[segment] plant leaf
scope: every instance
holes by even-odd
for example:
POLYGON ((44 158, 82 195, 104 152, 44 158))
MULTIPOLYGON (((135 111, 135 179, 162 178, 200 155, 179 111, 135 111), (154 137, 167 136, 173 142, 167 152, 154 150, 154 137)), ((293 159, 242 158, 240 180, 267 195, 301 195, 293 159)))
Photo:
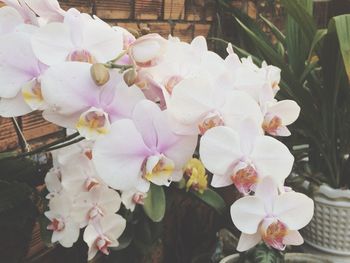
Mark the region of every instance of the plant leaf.
POLYGON ((337 16, 332 19, 334 24, 335 30, 336 30, 340 48, 346 72, 349 81, 350 83, 350 15, 340 15, 342 16, 337 16))
POLYGON ((284 47, 286 44, 286 38, 284 34, 270 21, 262 15, 260 14, 259 16, 266 24, 271 30, 274 35, 283 45, 284 47))
POLYGON ((310 43, 311 43, 314 37, 317 28, 312 16, 312 12, 313 0, 292 0, 294 1, 286 0, 281 0, 281 1, 287 12, 299 26, 310 43))
POLYGON ((144 211, 149 218, 154 222, 160 222, 163 218, 165 213, 166 207, 166 201, 165 194, 163 188, 163 187, 152 184, 151 183, 150 189, 147 194, 147 196, 144 200, 144 203, 143 207, 144 211))
POLYGON ((214 209, 220 214, 224 214, 224 213, 226 210, 226 206, 225 202, 219 194, 218 194, 214 191, 208 188, 209 189, 205 190, 203 194, 201 194, 195 191, 191 191, 195 196, 208 205, 214 209))

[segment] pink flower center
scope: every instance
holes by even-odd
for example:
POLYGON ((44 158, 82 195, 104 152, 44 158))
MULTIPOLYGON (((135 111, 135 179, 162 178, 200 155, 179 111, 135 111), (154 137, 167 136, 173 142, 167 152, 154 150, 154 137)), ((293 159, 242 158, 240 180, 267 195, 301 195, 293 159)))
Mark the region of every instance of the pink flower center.
POLYGON ((65 225, 62 219, 58 218, 54 218, 51 222, 52 223, 47 226, 48 231, 49 230, 50 230, 58 232, 62 231, 65 227, 65 225))
POLYGON ((101 112, 93 111, 88 113, 87 113, 85 117, 85 121, 89 124, 88 125, 91 129, 95 129, 104 127, 106 122, 106 118, 105 117, 101 112))
POLYGON ((210 115, 203 120, 198 126, 201 135, 202 135, 208 130, 214 127, 221 126, 225 125, 224 124, 224 121, 220 114, 216 114, 214 115, 210 115))
POLYGON ((262 125, 262 129, 263 127, 264 131, 272 135, 276 135, 277 130, 282 126, 282 119, 277 116, 273 116, 269 114, 267 114, 264 118, 263 124, 262 125))
POLYGON ((253 166, 249 164, 241 163, 240 163, 235 167, 233 175, 232 174, 231 179, 234 184, 238 190, 240 192, 244 194, 249 194, 250 191, 254 190, 256 185, 258 181, 258 176, 257 172, 253 166))
POLYGON ((85 50, 77 50, 70 53, 67 58, 67 61, 73 61, 82 62, 86 62, 91 64, 96 63, 96 59, 91 55, 91 53, 85 50))
POLYGON ((104 215, 103 211, 97 206, 96 206, 92 208, 91 208, 88 213, 88 218, 91 220, 104 215))
POLYGON ((109 254, 108 246, 110 246, 112 242, 106 237, 98 237, 95 242, 95 244, 96 248, 104 254, 106 255, 110 255, 109 254))
POLYGON ((283 242, 284 237, 288 234, 288 230, 285 224, 284 224, 278 220, 276 220, 276 221, 270 224, 266 227, 265 228, 263 223, 262 228, 262 239, 263 239, 265 243, 274 248, 280 250, 284 250, 285 246, 283 242))
POLYGON ((144 205, 142 204, 144 204, 144 200, 146 196, 145 195, 144 193, 135 193, 132 198, 132 201, 136 204, 144 205))
POLYGON ((85 187, 89 192, 94 186, 99 185, 99 181, 94 178, 88 178, 85 182, 85 187))

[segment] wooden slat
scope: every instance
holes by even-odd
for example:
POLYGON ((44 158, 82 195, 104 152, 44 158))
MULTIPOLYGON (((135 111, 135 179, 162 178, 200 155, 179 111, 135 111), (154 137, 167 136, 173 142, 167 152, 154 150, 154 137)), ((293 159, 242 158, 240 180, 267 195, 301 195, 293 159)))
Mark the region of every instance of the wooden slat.
POLYGON ((14 149, 18 146, 18 141, 13 124, 9 118, 1 118, 0 116, 0 152, 2 152, 14 149))
POLYGON ((75 8, 82 12, 90 14, 92 14, 92 2, 89 0, 59 0, 60 4, 63 9, 67 10, 70 8, 75 8))
POLYGON ((132 1, 118 0, 96 0, 95 5, 96 14, 99 18, 104 19, 130 19, 132 16, 132 1))
POLYGON ((62 130, 62 128, 51 123, 43 119, 42 116, 41 112, 33 112, 33 113, 26 115, 22 117, 22 126, 24 135, 26 139, 30 141, 31 140, 35 139, 58 132, 58 131, 62 130))
POLYGON ((174 28, 174 33, 173 31, 174 36, 179 37, 182 41, 189 42, 193 39, 194 30, 194 26, 193 24, 185 23, 177 23, 174 28))
POLYGON ((169 19, 174 20, 179 20, 184 19, 185 13, 185 0, 164 0, 164 19, 167 20, 169 19))
POLYGON ((152 20, 156 20, 161 18, 162 10, 163 9, 162 4, 163 0, 135 0, 135 18, 137 19, 152 20))
POLYGON ((166 22, 156 22, 154 23, 147 23, 148 27, 150 28, 150 32, 153 33, 157 33, 166 38, 168 37, 168 36, 171 32, 170 24, 166 22))
POLYGON ((197 36, 201 35, 205 37, 207 37, 210 30, 211 25, 209 24, 195 24, 194 36, 196 37, 197 36))

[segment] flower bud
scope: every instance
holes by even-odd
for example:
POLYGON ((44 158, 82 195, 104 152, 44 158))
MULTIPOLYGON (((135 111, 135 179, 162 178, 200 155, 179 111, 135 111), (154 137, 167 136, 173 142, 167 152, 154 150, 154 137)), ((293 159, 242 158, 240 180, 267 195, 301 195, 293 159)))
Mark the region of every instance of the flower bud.
POLYGON ((109 81, 110 77, 109 71, 104 65, 100 63, 97 63, 92 65, 90 70, 92 79, 93 79, 96 85, 101 86, 105 84, 109 81))
POLYGON ((135 69, 133 68, 129 70, 124 73, 123 78, 125 82, 129 87, 133 85, 133 83, 134 85, 137 79, 137 73, 135 69))
POLYGON ((129 54, 132 59, 138 66, 143 67, 148 67, 155 66, 163 55, 165 51, 167 41, 158 34, 149 34, 139 38, 129 46, 129 54))

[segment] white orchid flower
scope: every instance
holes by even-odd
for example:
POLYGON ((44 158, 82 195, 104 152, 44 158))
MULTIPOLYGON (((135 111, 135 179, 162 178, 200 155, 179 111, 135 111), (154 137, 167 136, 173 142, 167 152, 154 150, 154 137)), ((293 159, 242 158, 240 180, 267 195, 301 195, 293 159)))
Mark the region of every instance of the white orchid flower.
POLYGON ((110 254, 109 253, 108 248, 111 247, 118 247, 119 245, 118 239, 123 232, 126 226, 126 220, 119 215, 115 214, 111 214, 102 218, 97 222, 93 224, 89 224, 86 228, 84 232, 84 236, 83 237, 89 248, 88 255, 88 260, 91 260, 97 253, 99 251, 106 255, 110 254))
POLYGON ((294 160, 293 156, 289 151, 287 147, 279 141, 269 136, 264 136, 256 123, 250 119, 244 121, 238 131, 232 129, 228 127, 215 127, 205 133, 200 142, 200 157, 203 163, 208 170, 213 173, 211 185, 215 187, 222 187, 234 184, 240 192, 247 194, 255 189, 264 176, 271 176, 277 185, 282 185, 285 179, 291 171, 294 160))
POLYGON ((257 244, 262 240, 268 245, 279 250, 283 250, 288 245, 302 245, 303 239, 298 230, 306 226, 312 218, 314 209, 313 200, 303 194, 294 192, 285 192, 278 195, 277 186, 272 178, 266 177, 257 187, 255 196, 246 196, 236 201, 231 207, 231 216, 235 225, 242 233, 238 245, 237 250, 241 252, 249 249, 257 244))
POLYGON ((56 196, 50 200, 49 205, 50 211, 45 212, 45 216, 52 222, 48 225, 47 229, 53 231, 51 242, 54 243, 58 241, 62 246, 67 247, 71 247, 77 240, 79 236, 79 225, 75 222, 71 216, 72 203, 70 199, 65 195, 59 195, 61 196, 56 196))

